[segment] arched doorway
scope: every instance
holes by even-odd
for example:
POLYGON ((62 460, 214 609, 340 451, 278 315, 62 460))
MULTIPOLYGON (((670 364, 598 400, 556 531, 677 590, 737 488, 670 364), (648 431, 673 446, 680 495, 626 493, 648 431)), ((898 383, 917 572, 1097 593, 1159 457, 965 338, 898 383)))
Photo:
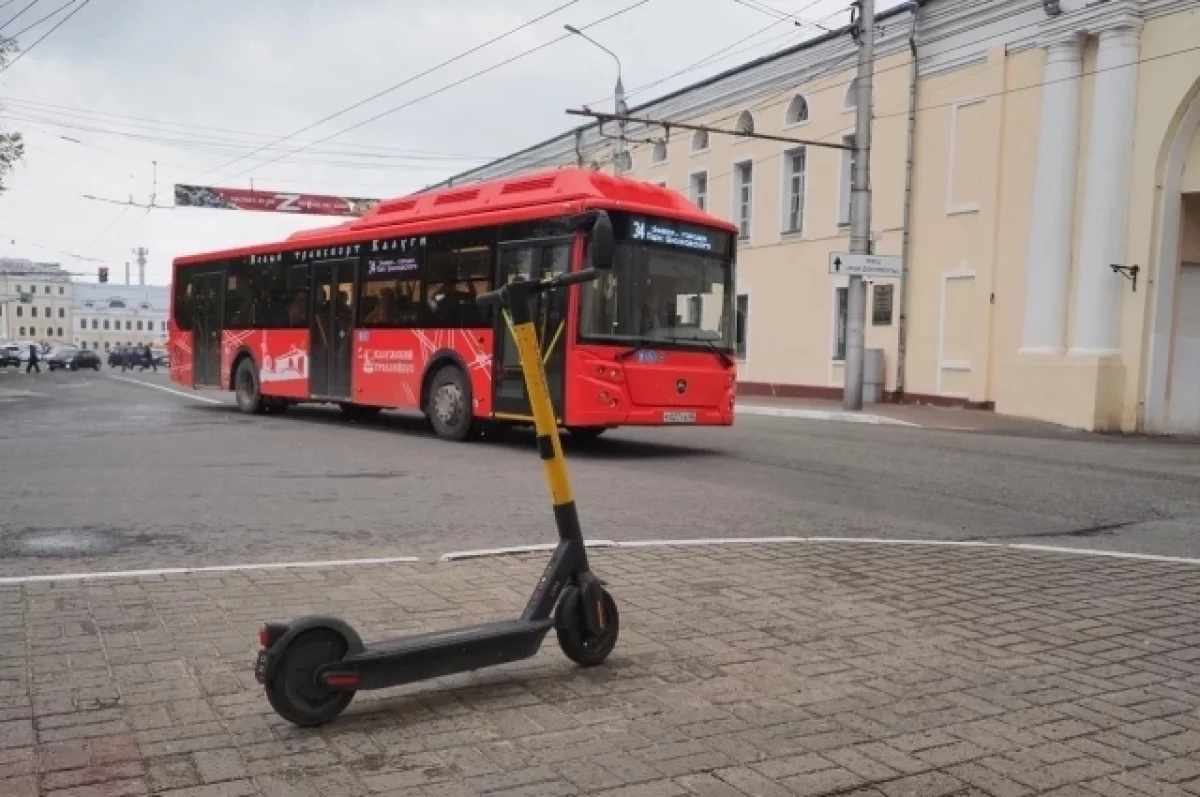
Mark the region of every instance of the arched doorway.
POLYGON ((1200 86, 1199 82, 1191 92, 1184 111, 1178 120, 1163 161, 1159 238, 1152 284, 1145 386, 1143 426, 1147 431, 1200 434, 1200 86))

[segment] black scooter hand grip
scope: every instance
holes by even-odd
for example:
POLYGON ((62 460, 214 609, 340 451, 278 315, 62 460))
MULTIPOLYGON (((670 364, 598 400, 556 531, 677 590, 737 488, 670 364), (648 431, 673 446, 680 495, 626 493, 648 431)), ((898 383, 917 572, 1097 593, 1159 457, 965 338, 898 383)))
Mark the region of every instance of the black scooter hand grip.
POLYGON ((591 281, 595 279, 599 276, 599 272, 595 269, 587 269, 581 271, 564 274, 554 278, 551 285, 552 288, 567 286, 591 281))
POLYGON ((500 305, 502 301, 501 291, 497 290, 484 293, 477 296, 476 301, 477 304, 483 307, 500 305))

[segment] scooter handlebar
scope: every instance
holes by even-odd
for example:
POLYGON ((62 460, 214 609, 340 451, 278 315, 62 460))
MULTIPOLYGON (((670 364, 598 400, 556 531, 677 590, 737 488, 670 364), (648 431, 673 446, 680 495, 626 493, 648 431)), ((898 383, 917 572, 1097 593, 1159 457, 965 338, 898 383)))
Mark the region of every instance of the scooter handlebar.
MULTIPOLYGON (((536 284, 535 292, 542 292, 592 281, 600 275, 596 269, 586 269, 582 271, 562 274, 550 279, 536 284)), ((496 306, 507 302, 507 285, 497 290, 484 293, 476 296, 476 303, 481 306, 496 306)))

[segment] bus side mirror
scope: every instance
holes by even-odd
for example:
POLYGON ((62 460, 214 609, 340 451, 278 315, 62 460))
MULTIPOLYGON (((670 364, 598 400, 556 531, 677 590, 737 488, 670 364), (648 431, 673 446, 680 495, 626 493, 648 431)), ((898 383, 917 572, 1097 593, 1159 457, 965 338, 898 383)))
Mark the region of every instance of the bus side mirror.
POLYGON ((599 211, 592 227, 590 239, 590 264, 592 268, 599 270, 610 270, 613 265, 615 245, 614 231, 610 217, 605 211, 599 211))

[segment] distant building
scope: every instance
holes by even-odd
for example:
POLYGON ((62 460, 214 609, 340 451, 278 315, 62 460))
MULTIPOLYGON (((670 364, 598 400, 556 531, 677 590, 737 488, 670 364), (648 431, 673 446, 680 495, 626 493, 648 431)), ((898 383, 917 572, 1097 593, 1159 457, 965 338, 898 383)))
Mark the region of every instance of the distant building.
POLYGON ((56 263, 37 262, 25 259, 0 258, 0 339, 17 342, 29 341, 44 344, 70 343, 72 331, 72 307, 74 283, 71 282, 69 273, 56 263))
POLYGON ((118 345, 139 345, 164 346, 166 342, 169 299, 169 288, 164 286, 135 286, 93 283, 76 283, 75 288, 73 342, 82 348, 106 350, 118 345))

